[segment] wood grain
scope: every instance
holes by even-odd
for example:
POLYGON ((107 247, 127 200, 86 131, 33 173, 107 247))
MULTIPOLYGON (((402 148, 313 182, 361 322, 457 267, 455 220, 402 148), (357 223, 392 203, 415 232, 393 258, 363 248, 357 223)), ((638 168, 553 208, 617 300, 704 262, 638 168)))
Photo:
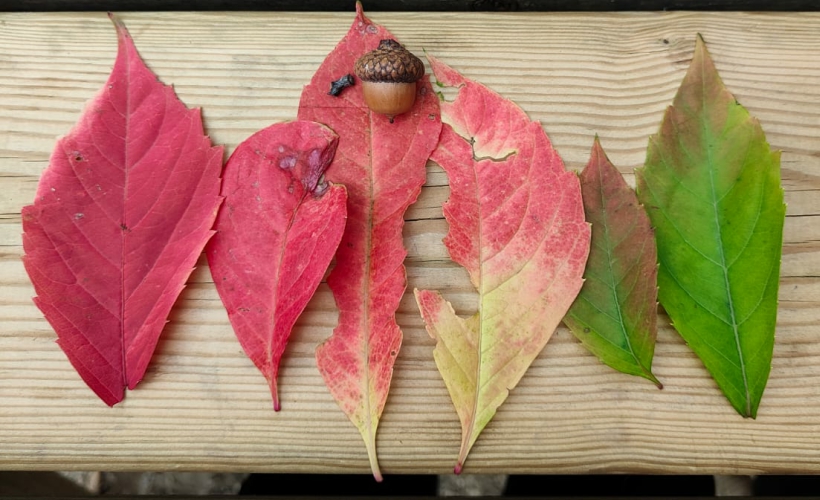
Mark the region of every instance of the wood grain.
MULTIPOLYGON (((734 412, 698 360, 668 326, 659 333, 654 370, 666 389, 604 367, 562 327, 484 432, 467 462, 467 472, 654 472, 703 473, 820 472, 820 85, 820 14, 632 14, 373 14, 416 53, 423 49, 519 103, 533 118, 539 119, 571 169, 584 166, 596 132, 614 163, 628 175, 643 162, 648 135, 655 132, 691 58, 696 32, 702 32, 726 84, 762 123, 772 146, 783 150, 782 173, 788 206, 780 295, 780 310, 772 374, 757 421, 743 420, 734 412)), ((367 458, 358 434, 327 393, 313 361, 314 347, 330 334, 337 317, 332 297, 324 284, 297 325, 281 373, 282 412, 272 412, 265 381, 242 352, 213 286, 203 258, 179 300, 145 380, 116 407, 109 409, 86 388, 55 343, 55 335, 31 301, 33 290, 21 265, 20 208, 33 200, 37 178, 46 166, 56 136, 70 130, 84 103, 103 85, 115 55, 116 33, 104 14, 0 14, 0 285, 0 469, 297 471, 368 472, 367 458)), ((202 106, 209 135, 230 150, 255 130, 295 116, 301 88, 348 28, 352 14, 234 13, 123 14, 147 64, 190 106, 202 106)), ((447 230, 440 209, 449 192, 442 169, 430 164, 427 183, 405 226, 409 288, 397 317, 406 335, 377 442, 384 472, 448 472, 453 465, 461 436, 457 417, 432 359, 433 343, 424 330, 410 292, 413 287, 440 289, 462 315, 470 313, 477 303, 464 270, 450 262, 441 240, 447 230)))

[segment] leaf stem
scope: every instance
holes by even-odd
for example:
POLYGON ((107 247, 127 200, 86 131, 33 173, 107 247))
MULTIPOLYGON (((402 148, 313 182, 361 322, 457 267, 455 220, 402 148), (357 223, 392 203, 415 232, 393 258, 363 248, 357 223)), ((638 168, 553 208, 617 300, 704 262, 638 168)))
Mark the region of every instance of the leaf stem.
POLYGON ((365 442, 370 464, 371 470, 373 474, 374 478, 377 482, 382 482, 383 478, 380 469, 377 456, 376 449, 375 439, 366 439, 365 442))
POLYGON ((276 378, 271 378, 269 382, 270 389, 273 403, 273 408, 275 412, 281 411, 281 406, 280 401, 278 395, 278 386, 276 378))
MULTIPOLYGON (((463 469, 464 464, 468 455, 472 445, 470 442, 472 439, 472 435, 465 437, 464 441, 462 442, 458 457, 456 466, 454 468, 454 473, 457 475, 461 473, 463 469)), ((475 431, 471 428, 471 434, 475 431)))

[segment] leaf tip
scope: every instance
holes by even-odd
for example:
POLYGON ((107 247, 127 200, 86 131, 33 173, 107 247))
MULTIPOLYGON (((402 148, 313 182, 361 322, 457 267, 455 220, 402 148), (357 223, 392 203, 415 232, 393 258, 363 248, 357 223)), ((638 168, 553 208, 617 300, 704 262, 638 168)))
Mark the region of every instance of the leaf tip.
POLYGON ((467 82, 462 75, 434 56, 425 52, 425 55, 429 63, 437 86, 443 88, 452 87, 459 88, 465 86, 467 82))
POLYGON ((750 397, 747 396, 746 403, 746 407, 743 416, 748 419, 756 420, 757 413, 759 401, 759 399, 757 403, 753 403, 750 397))
POLYGON ((598 134, 595 134, 593 143, 591 151, 591 157, 590 164, 593 159, 597 162, 600 158, 608 161, 608 157, 607 157, 600 140, 598 134))
POLYGON ((735 408, 738 414, 745 419, 756 420, 757 414, 757 407, 752 406, 751 401, 747 400, 743 403, 743 406, 735 406, 734 401, 732 404, 735 408))
POLYGON ((708 57, 708 52, 705 41, 703 37, 700 33, 697 33, 696 38, 695 53, 695 57, 704 56, 708 57))
POLYGON ((370 24, 370 20, 365 16, 362 2, 359 0, 357 0, 355 5, 356 15, 356 19, 360 22, 370 24))
POLYGON ((456 464, 456 465, 454 468, 454 474, 459 475, 462 473, 463 469, 463 463, 460 462, 456 464))
MULTIPOLYGON (((700 74, 713 75, 716 84, 720 87, 725 87, 718 73, 703 36, 699 33, 697 33, 693 58, 690 67, 690 73, 694 67, 700 74)), ((700 78, 704 78, 702 75, 700 78)))
POLYGON ((113 407, 117 404, 123 401, 125 397, 125 387, 118 391, 116 389, 112 390, 102 387, 91 387, 94 393, 109 407, 113 407))
POLYGON ((109 18, 114 25, 117 31, 120 36, 128 37, 129 35, 128 31, 123 21, 114 13, 109 11, 107 14, 109 18))
POLYGON ((659 390, 663 390, 664 386, 662 382, 655 376, 651 369, 651 360, 650 362, 650 366, 648 367, 641 364, 641 368, 643 372, 639 375, 653 383, 657 388, 659 390))
POLYGON ((582 186, 587 182, 591 182, 590 179, 601 176, 602 163, 611 163, 606 154, 600 141, 598 134, 595 134, 588 162, 579 174, 579 178, 582 186))

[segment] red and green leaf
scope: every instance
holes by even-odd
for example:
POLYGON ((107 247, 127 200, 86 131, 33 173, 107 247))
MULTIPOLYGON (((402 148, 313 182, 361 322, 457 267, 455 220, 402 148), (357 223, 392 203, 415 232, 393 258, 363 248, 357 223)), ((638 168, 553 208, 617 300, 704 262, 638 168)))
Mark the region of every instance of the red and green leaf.
POLYGON ((648 218, 635 193, 607 157, 596 136, 589 162, 580 177, 586 220, 592 224, 591 248, 584 275, 585 283, 564 320, 575 336, 594 354, 606 364, 622 372, 643 377, 662 387, 651 370, 657 331, 657 262, 654 235, 648 218))
POLYGON ((370 112, 363 100, 360 82, 334 96, 327 94, 332 82, 352 72, 356 59, 377 47, 381 39, 394 38, 386 29, 373 23, 363 14, 361 5, 357 3, 357 15, 348 33, 322 64, 302 94, 298 117, 326 124, 339 135, 339 147, 326 177, 331 181, 345 185, 348 191, 348 220, 336 257, 336 265, 327 280, 340 310, 339 323, 332 336, 317 349, 317 365, 331 393, 363 437, 375 478, 381 479, 376 453, 375 441, 378 424, 386 402, 394 363, 401 344, 402 334, 396 322, 395 313, 406 287, 406 277, 403 262, 406 255, 402 240, 403 213, 416 200, 426 176, 425 166, 430 153, 436 146, 441 128, 438 101, 426 77, 419 81, 416 101, 413 110, 395 117, 393 124, 388 117, 370 112))
POLYGON ((459 473, 476 439, 548 341, 582 286, 582 276, 589 249, 590 227, 585 221, 578 177, 565 168, 539 123, 531 121, 519 107, 483 86, 465 78, 434 58, 428 57, 437 79, 443 85, 459 90, 453 103, 441 102, 444 126, 438 146, 431 158, 448 172, 451 194, 443 209, 450 228, 444 241, 453 260, 466 268, 479 295, 479 311, 467 319, 461 318, 437 291, 418 290, 414 292, 428 331, 437 342, 433 356, 448 389, 462 424, 462 441, 455 472, 459 473))
POLYGON ((225 200, 215 223, 216 234, 207 246, 206 252, 212 275, 235 332, 246 353, 269 381, 275 411, 280 409, 277 385, 279 365, 293 326, 317 288, 336 250, 345 226, 346 192, 343 186, 329 186, 322 178, 336 151, 338 138, 329 128, 315 122, 298 121, 273 125, 256 133, 239 145, 225 166, 222 191, 225 200))
POLYGON ((702 361, 733 406, 744 417, 755 417, 769 376, 775 336, 779 277, 785 208, 780 180, 780 153, 771 150, 760 125, 726 88, 719 75, 702 39, 698 36, 693 59, 673 102, 666 112, 658 134, 650 138, 645 167, 637 172, 638 197, 646 207, 656 232, 659 267, 658 275, 659 299, 677 330, 702 361))
POLYGON ((37 295, 34 300, 58 335, 58 343, 82 378, 102 400, 111 406, 123 399, 125 386, 132 390, 143 377, 171 309, 209 238, 220 200, 219 193, 222 147, 213 147, 203 128, 199 110, 190 110, 143 63, 125 26, 114 18, 119 45, 116 61, 106 85, 87 105, 76 126, 57 142, 48 167, 40 179, 34 204, 23 208, 24 263, 37 295))

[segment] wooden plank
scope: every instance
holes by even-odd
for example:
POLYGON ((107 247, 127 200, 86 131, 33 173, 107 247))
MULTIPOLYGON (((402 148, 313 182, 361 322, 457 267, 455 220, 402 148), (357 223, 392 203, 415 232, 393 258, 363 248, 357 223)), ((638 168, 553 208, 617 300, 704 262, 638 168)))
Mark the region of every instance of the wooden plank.
MULTIPOLYGON (((760 119, 774 148, 783 149, 783 181, 788 203, 777 337, 771 378, 756 422, 738 417, 694 355, 668 326, 660 331, 654 368, 666 389, 606 369, 562 327, 477 442, 466 468, 470 472, 648 472, 705 473, 820 472, 820 227, 820 57, 820 15, 679 13, 653 14, 382 14, 373 15, 419 54, 422 48, 516 101, 543 125, 571 169, 585 165, 594 132, 598 133, 612 160, 628 175, 643 162, 648 135, 655 132, 692 56, 695 33, 702 32, 728 87, 760 119)), ((280 384, 284 411, 273 413, 265 382, 235 340, 203 259, 178 302, 145 380, 121 405, 109 410, 86 388, 54 342, 55 335, 30 300, 33 293, 20 261, 20 207, 30 202, 57 135, 70 129, 83 105, 104 82, 115 55, 116 34, 103 13, 83 14, 4 14, 0 20, 0 199, 0 469, 298 471, 367 472, 367 461, 360 437, 327 393, 313 361, 314 347, 330 334, 337 318, 332 297, 324 284, 297 326, 284 361, 280 384)), ((323 58, 346 32, 352 14, 234 13, 124 14, 144 59, 191 106, 202 106, 209 134, 230 151, 244 138, 270 123, 294 118, 301 89, 323 58)), ((448 472, 454 463, 460 436, 457 418, 431 356, 433 343, 424 330, 410 292, 405 295, 397 317, 406 335, 377 442, 384 472, 448 472)), ((420 201, 408 212, 405 230, 409 287, 439 288, 463 315, 476 306, 465 271, 450 262, 441 241, 447 229, 440 208, 448 193, 446 175, 432 164, 420 201)))

